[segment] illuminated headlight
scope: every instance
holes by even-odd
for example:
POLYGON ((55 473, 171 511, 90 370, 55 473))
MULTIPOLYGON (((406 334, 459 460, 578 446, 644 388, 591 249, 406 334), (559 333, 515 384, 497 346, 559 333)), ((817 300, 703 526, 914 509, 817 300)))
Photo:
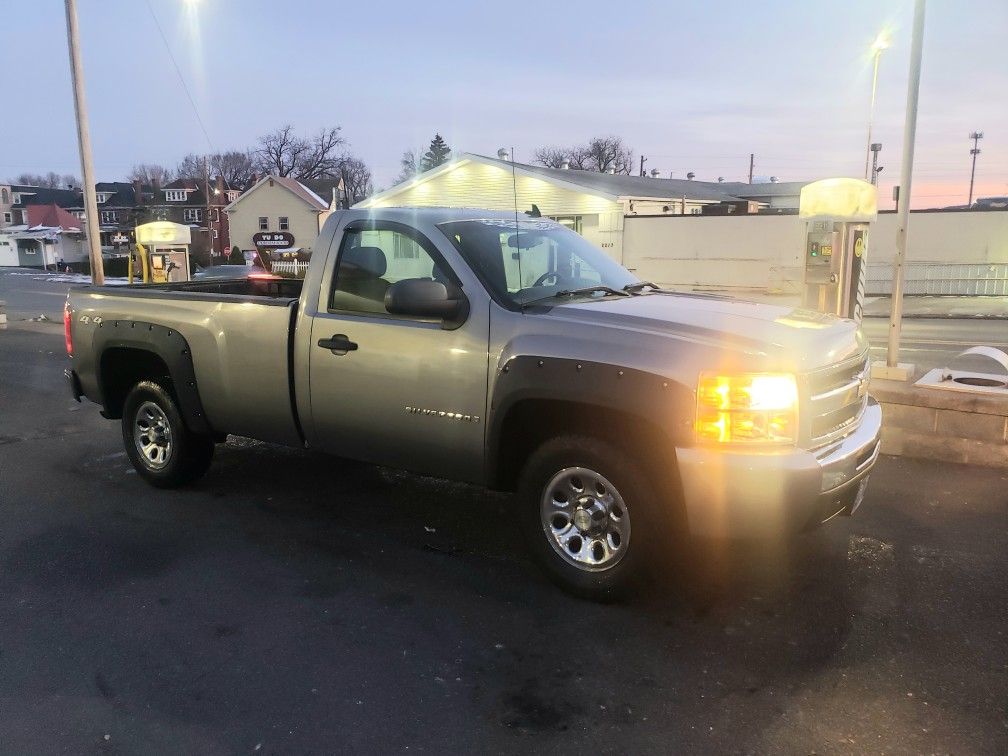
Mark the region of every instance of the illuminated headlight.
POLYGON ((696 436, 700 442, 794 444, 797 438, 798 416, 798 394, 795 376, 790 374, 750 374, 722 375, 703 373, 699 379, 697 393, 696 436))

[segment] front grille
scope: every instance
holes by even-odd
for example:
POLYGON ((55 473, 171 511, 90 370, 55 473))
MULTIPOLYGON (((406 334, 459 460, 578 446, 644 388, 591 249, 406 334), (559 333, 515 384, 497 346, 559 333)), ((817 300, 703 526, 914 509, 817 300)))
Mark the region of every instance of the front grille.
POLYGON ((806 382, 807 408, 807 433, 813 449, 840 439, 855 429, 867 402, 866 388, 869 365, 865 354, 857 358, 808 374, 806 382))

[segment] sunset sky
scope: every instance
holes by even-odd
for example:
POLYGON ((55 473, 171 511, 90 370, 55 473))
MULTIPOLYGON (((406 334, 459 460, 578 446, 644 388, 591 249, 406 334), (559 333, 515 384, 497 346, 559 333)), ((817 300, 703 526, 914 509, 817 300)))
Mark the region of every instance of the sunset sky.
MULTIPOLYGON (((403 149, 423 150, 436 130, 457 150, 493 155, 499 147, 514 147, 517 159, 529 162, 537 146, 579 143, 596 134, 618 134, 664 176, 744 180, 752 151, 756 153, 756 176, 795 180, 863 174, 871 73, 870 43, 884 29, 893 43, 882 55, 874 140, 883 142, 881 196, 885 208, 899 173, 913 2, 909 0, 786 1, 701 3, 525 2, 335 2, 319 0, 150 0, 210 138, 206 140, 145 0, 79 0, 84 66, 97 173, 104 181, 124 177, 135 162, 175 164, 185 153, 251 147, 257 136, 289 122, 305 133, 338 123, 352 150, 372 167, 377 188, 390 185, 403 149)), ((1008 195, 1008 3, 1003 0, 932 0, 928 3, 913 206, 928 207, 966 203, 969 177, 969 131, 985 131, 977 168, 977 196, 1008 195)), ((38 0, 5 7, 0 41, 9 69, 0 135, 0 177, 52 170, 79 174, 62 1, 38 0)))

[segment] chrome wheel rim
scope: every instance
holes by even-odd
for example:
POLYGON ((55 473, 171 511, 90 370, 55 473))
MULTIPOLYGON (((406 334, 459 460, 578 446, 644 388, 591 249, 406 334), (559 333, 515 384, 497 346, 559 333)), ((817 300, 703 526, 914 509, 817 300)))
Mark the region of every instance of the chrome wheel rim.
POLYGON ((540 514, 543 531, 555 551, 564 561, 580 570, 591 572, 598 572, 614 568, 626 554, 630 539, 630 518, 624 500, 614 485, 600 474, 587 468, 573 467, 561 470, 552 477, 544 488, 541 501, 540 514))
POLYGON ((167 417, 161 408, 153 402, 147 400, 139 407, 134 420, 134 437, 136 448, 147 467, 153 470, 160 470, 168 464, 173 450, 171 429, 167 417))

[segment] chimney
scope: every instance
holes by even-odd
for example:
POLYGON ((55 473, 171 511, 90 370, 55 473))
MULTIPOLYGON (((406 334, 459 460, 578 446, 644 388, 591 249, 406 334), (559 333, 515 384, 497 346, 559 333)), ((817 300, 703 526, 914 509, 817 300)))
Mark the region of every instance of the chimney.
POLYGON ((224 181, 222 176, 218 175, 216 179, 215 188, 217 195, 223 195, 224 191, 224 181))
POLYGON ((259 173, 255 171, 252 175, 251 186, 253 186, 259 182, 260 178, 261 178, 259 173))
POLYGON ((132 182, 133 187, 134 199, 134 205, 139 206, 143 204, 142 184, 140 180, 137 179, 132 182))

